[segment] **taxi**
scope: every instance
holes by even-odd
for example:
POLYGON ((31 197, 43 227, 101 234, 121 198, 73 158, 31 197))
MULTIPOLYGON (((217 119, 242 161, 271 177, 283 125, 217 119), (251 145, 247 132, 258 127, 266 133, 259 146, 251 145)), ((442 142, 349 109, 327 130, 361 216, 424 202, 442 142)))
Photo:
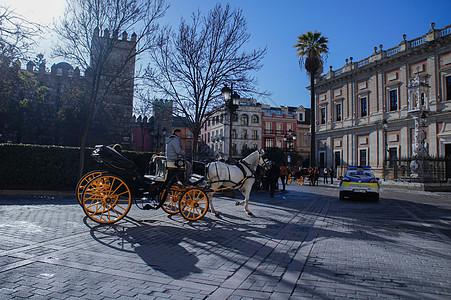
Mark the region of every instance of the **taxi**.
POLYGON ((358 196, 365 197, 364 199, 371 199, 378 202, 379 198, 380 186, 378 181, 379 179, 375 177, 372 171, 370 166, 348 166, 345 176, 341 178, 339 188, 339 197, 341 201, 346 197, 350 197, 354 195, 358 196))

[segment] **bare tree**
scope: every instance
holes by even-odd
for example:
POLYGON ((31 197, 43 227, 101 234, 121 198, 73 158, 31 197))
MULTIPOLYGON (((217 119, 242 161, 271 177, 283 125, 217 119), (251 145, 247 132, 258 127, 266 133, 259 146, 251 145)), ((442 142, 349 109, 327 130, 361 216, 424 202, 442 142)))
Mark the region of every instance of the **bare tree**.
POLYGON ((68 6, 60 22, 56 26, 56 31, 60 38, 60 44, 54 48, 55 55, 71 60, 81 67, 85 72, 87 89, 86 100, 89 108, 80 142, 81 148, 80 154, 79 177, 83 173, 85 151, 87 138, 97 111, 105 104, 105 100, 119 89, 123 89, 124 85, 133 90, 134 68, 130 71, 130 63, 134 64, 137 56, 155 47, 156 35, 159 30, 157 20, 163 16, 168 7, 163 0, 68 0, 68 6), (122 51, 119 57, 114 53, 114 49, 121 46, 121 41, 127 38, 127 32, 135 32, 131 40, 135 45, 126 52, 122 51), (109 39, 104 39, 100 43, 98 37, 100 31, 109 39), (122 34, 122 40, 118 39, 119 32, 122 34), (112 38, 108 38, 112 31, 112 38))
POLYGON ((157 51, 151 53, 151 63, 147 70, 147 77, 152 88, 163 98, 174 101, 175 114, 180 117, 186 117, 186 124, 193 133, 194 137, 193 148, 195 158, 197 151, 197 142, 203 124, 206 120, 206 114, 213 106, 219 104, 221 88, 225 85, 235 83, 234 90, 244 93, 256 92, 256 79, 251 73, 258 70, 262 67, 261 62, 266 52, 266 48, 252 51, 248 53, 243 50, 245 44, 249 41, 250 37, 246 30, 246 22, 241 10, 237 9, 232 10, 228 4, 224 7, 218 4, 204 16, 199 12, 193 14, 190 23, 182 19, 177 33, 167 32, 159 38, 159 47, 157 51))
POLYGON ((40 34, 41 30, 39 25, 24 18, 6 6, 0 5, 0 56, 2 63, 8 63, 8 66, 15 59, 21 59, 26 58, 27 54, 34 42, 33 38, 40 34))

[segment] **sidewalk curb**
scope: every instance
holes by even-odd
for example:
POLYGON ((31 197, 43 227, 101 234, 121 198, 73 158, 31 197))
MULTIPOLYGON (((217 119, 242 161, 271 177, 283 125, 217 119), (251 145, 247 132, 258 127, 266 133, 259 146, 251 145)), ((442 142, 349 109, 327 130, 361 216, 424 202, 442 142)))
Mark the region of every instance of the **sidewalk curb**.
POLYGON ((16 190, 2 189, 4 190, 0 190, 0 195, 3 196, 3 195, 12 196, 22 195, 27 196, 67 196, 65 197, 74 196, 75 198, 75 192, 73 191, 68 191, 48 190, 16 190))

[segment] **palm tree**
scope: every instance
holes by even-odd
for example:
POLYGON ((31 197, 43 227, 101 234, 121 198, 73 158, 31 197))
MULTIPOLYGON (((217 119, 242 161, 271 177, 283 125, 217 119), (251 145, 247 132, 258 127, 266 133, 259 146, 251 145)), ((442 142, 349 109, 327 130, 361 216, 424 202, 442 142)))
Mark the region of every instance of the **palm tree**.
POLYGON ((304 66, 307 72, 310 76, 311 100, 311 118, 310 116, 311 128, 310 162, 311 167, 316 166, 315 151, 315 94, 314 79, 316 75, 320 75, 322 71, 323 60, 325 60, 328 53, 328 38, 321 35, 321 32, 317 32, 307 31, 307 33, 298 36, 297 44, 294 46, 300 58, 299 62, 301 67, 304 66))

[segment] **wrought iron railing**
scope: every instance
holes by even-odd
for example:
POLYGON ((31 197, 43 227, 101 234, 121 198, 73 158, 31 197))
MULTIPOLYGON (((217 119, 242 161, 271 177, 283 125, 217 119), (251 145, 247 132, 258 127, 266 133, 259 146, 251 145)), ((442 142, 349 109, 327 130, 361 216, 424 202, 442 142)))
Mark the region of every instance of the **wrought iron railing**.
POLYGON ((429 158, 417 159, 412 157, 410 158, 391 159, 384 162, 383 173, 384 179, 389 180, 415 182, 419 181, 423 182, 442 183, 451 182, 451 157, 441 158, 429 158))

